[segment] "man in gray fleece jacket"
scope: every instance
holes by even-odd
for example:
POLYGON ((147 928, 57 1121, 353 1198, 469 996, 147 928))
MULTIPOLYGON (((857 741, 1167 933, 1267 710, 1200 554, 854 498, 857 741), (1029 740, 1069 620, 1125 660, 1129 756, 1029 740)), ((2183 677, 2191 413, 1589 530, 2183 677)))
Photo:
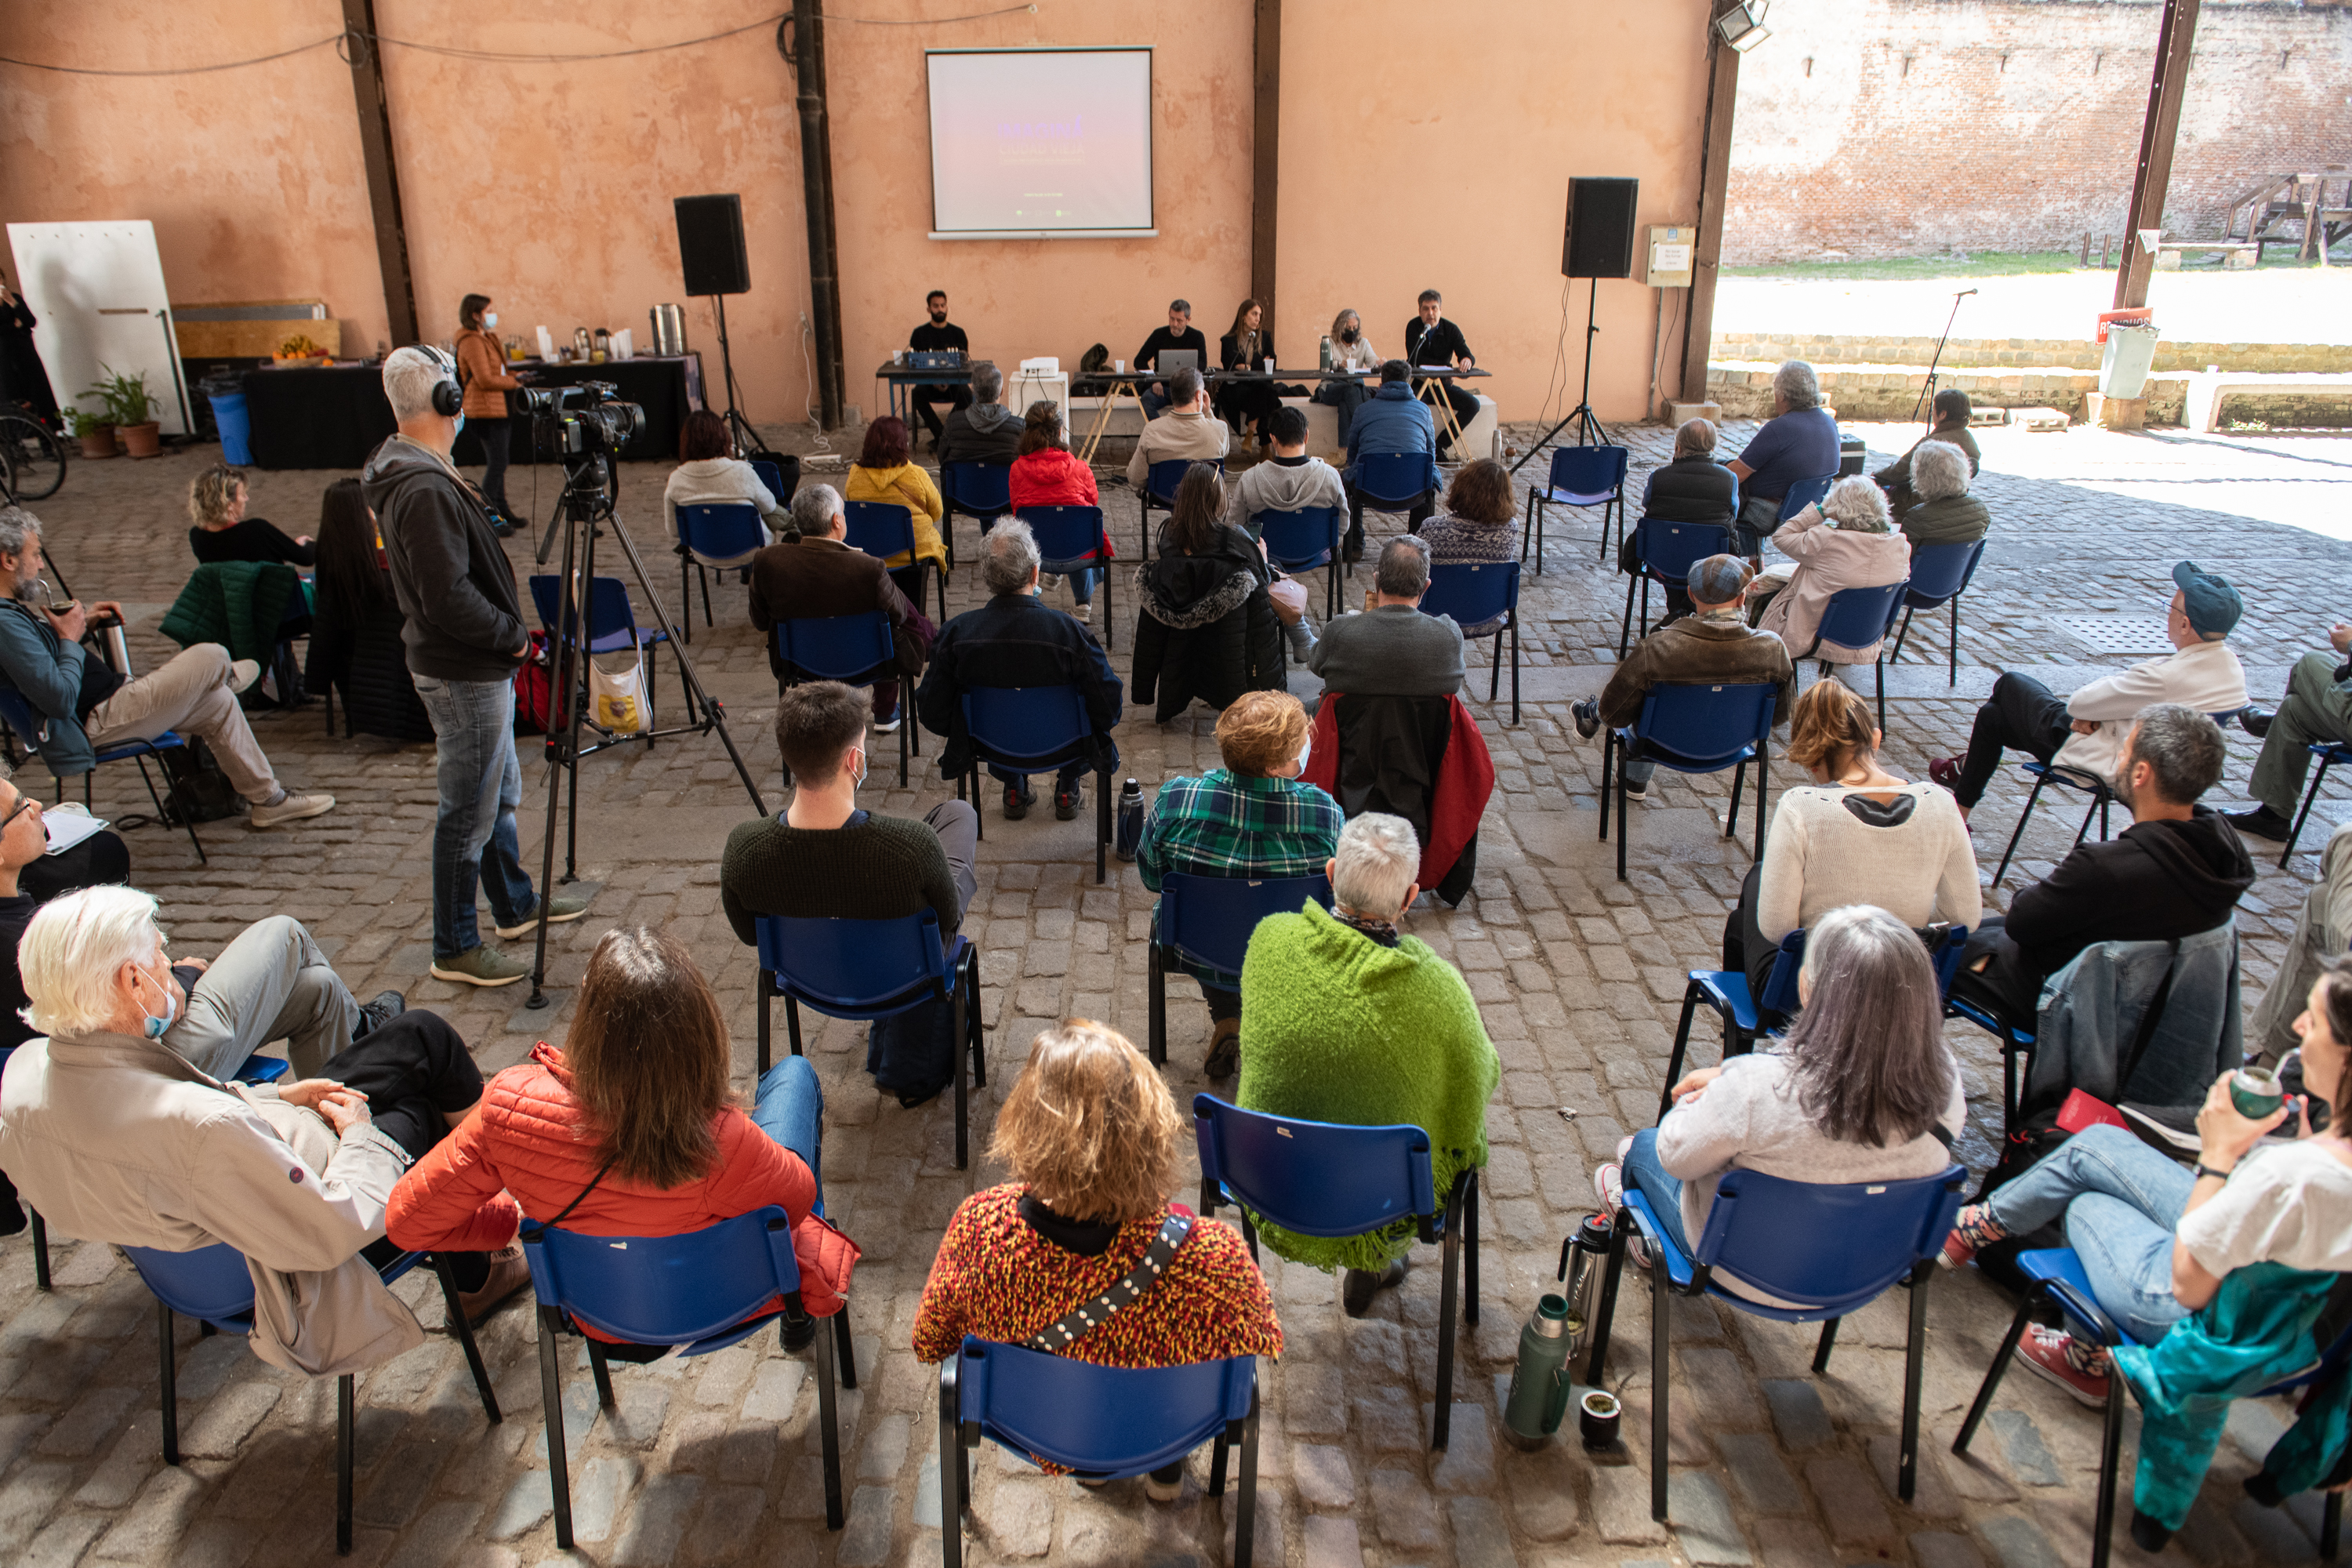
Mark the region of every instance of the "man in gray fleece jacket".
POLYGON ((1339 472, 1323 460, 1307 456, 1307 419, 1303 411, 1285 406, 1268 421, 1275 456, 1244 470, 1229 488, 1225 521, 1258 539, 1257 513, 1328 507, 1345 512, 1348 502, 1339 472))

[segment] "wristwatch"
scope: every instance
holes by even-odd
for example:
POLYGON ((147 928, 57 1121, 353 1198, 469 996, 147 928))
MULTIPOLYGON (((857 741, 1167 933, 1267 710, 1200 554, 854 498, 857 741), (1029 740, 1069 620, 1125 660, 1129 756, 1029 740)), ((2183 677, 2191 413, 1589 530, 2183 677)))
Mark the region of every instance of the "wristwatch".
POLYGON ((2210 1176, 2226 1181, 2231 1173, 2230 1171, 2216 1170, 2200 1162, 2193 1164, 2193 1174, 2197 1179, 2210 1176))

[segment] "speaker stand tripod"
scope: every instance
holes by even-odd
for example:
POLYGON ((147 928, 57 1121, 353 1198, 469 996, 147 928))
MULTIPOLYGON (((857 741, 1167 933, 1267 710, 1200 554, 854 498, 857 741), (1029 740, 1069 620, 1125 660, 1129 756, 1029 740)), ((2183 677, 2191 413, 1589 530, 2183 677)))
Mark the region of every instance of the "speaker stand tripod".
POLYGON ((716 328, 721 353, 723 387, 727 405, 725 421, 740 449, 747 453, 763 452, 767 447, 738 406, 739 387, 732 368, 730 349, 727 327, 723 293, 710 296, 715 308, 716 328))
POLYGON ((1535 443, 1509 470, 1515 474, 1530 461, 1561 432, 1572 424, 1576 426, 1576 445, 1614 446, 1589 405, 1590 383, 1592 365, 1592 341, 1600 330, 1597 325, 1597 277, 1589 282, 1588 320, 1580 404, 1535 443))

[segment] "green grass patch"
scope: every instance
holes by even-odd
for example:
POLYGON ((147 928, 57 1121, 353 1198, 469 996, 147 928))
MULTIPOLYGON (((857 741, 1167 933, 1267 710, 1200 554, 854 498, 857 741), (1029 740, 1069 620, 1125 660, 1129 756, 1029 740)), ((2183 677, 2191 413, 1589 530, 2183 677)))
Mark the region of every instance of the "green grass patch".
POLYGON ((1980 252, 1959 256, 1784 262, 1721 268, 1724 276, 1767 279, 1897 280, 1994 277, 2082 271, 2076 254, 2071 250, 2025 253, 1980 252))

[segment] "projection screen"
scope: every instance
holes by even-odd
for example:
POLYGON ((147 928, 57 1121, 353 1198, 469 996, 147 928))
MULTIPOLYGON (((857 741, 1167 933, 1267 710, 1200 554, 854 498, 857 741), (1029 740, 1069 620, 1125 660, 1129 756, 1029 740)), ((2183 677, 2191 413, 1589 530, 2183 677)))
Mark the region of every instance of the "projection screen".
POLYGON ((1151 49, 1136 48, 927 51, 934 204, 933 239, 1145 237, 1155 236, 1152 185, 1151 49))

